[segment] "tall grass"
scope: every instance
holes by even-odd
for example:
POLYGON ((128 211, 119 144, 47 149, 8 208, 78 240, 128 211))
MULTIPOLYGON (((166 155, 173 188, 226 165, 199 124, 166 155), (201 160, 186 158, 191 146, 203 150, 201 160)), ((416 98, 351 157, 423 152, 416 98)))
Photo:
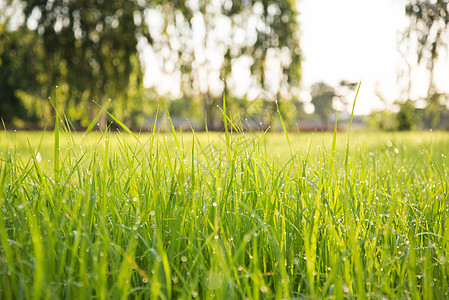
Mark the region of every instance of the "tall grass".
POLYGON ((4 132, 1 137, 0 186, 0 299, 76 298, 121 299, 129 297, 156 299, 261 298, 317 297, 344 298, 447 298, 449 290, 448 172, 446 151, 449 145, 449 135, 445 133, 413 133, 403 134, 355 133, 349 139, 343 134, 250 134, 242 132, 232 119, 224 114, 226 134, 183 133, 132 135, 125 128, 124 133, 92 132, 85 137, 57 125, 53 134, 4 132))

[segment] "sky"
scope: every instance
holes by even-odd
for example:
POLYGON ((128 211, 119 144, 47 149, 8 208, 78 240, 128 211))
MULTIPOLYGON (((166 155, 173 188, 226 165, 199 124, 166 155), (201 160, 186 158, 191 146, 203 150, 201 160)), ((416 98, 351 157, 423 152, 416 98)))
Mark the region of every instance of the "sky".
MULTIPOLYGON (((398 51, 398 42, 400 38, 400 33, 408 24, 404 9, 404 0, 299 0, 298 5, 302 33, 301 40, 301 47, 304 55, 303 68, 303 98, 308 99, 308 87, 315 82, 324 81, 332 85, 337 85, 340 80, 363 81, 355 109, 356 114, 368 114, 371 110, 390 108, 392 103, 401 96, 401 87, 397 82, 397 75, 404 63, 398 51), (382 96, 387 101, 386 106, 375 94, 382 96)), ((412 76, 412 98, 418 99, 426 95, 428 78, 424 67, 415 66, 412 76)), ((436 82, 443 91, 446 86, 446 92, 449 92, 447 83, 449 79, 449 60, 447 55, 443 55, 436 70, 436 82)), ((306 106, 306 110, 310 110, 310 105, 306 106)))

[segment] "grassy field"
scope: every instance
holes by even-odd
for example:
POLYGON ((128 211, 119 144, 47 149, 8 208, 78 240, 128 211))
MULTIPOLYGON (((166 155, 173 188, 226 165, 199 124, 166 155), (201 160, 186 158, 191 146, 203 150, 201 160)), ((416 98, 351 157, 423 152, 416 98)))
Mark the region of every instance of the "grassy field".
POLYGON ((448 166, 449 134, 440 132, 390 133, 318 134, 291 133, 287 137, 283 134, 241 133, 202 134, 182 133, 132 135, 128 133, 92 132, 87 135, 63 132, 0 132, 0 299, 82 299, 86 298, 105 299, 143 298, 160 299, 209 299, 322 297, 335 298, 449 298, 448 166))

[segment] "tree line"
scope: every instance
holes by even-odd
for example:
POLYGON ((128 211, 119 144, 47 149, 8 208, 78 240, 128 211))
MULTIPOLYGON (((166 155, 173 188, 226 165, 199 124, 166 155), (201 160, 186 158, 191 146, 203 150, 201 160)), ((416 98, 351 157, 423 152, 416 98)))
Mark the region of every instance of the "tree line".
MULTIPOLYGON (((75 125, 83 125, 105 105, 112 111, 128 122, 136 124, 147 114, 154 113, 155 105, 147 105, 148 100, 158 104, 164 96, 142 87, 143 72, 145 67, 142 63, 140 47, 148 45, 158 54, 162 71, 182 74, 182 99, 190 98, 201 104, 201 111, 209 128, 214 131, 218 126, 215 106, 221 104, 221 95, 230 92, 227 84, 236 60, 243 57, 249 57, 252 83, 256 89, 267 90, 267 84, 276 85, 275 80, 283 86, 272 90, 273 99, 291 100, 290 90, 299 86, 301 71, 301 56, 295 2, 290 0, 276 1, 199 1, 195 2, 179 1, 118 0, 114 1, 53 0, 7 1, 10 11, 18 10, 23 16, 22 24, 17 24, 17 12, 8 14, 3 10, 0 32, 2 41, 0 51, 1 62, 0 69, 1 82, 0 91, 2 104, 0 113, 6 123, 19 119, 45 124, 51 123, 52 107, 48 99, 59 99, 61 108, 75 125), (267 60, 278 61, 277 67, 280 72, 279 78, 267 78, 267 60), (204 53, 204 49, 217 52, 221 58, 218 66, 204 53), (220 35, 219 30, 227 30, 226 34, 220 35), (216 27, 219 22, 224 24, 221 29, 216 27)), ((106 126, 106 115, 100 119, 101 127, 106 126)))
MULTIPOLYGON (((86 126, 102 107, 107 105, 109 111, 131 126, 139 127, 147 117, 166 107, 172 114, 202 120, 200 126, 212 130, 222 129, 217 107, 222 105, 223 95, 229 95, 236 102, 229 107, 235 118, 249 118, 265 127, 274 123, 278 109, 285 113, 287 122, 294 127, 294 120, 304 116, 303 104, 298 97, 301 78, 301 64, 302 58, 297 7, 295 0, 219 0, 215 1, 117 0, 113 1, 59 0, 3 0, 0 12, 0 115, 5 123, 26 126, 51 126, 54 114, 52 105, 58 100, 58 107, 75 126, 86 126), (174 97, 143 86, 144 75, 153 73, 144 62, 144 49, 150 47, 154 54, 161 73, 171 74, 166 85, 179 85, 180 95, 174 97), (236 66, 244 62, 249 66, 250 79, 248 91, 238 95, 236 88, 239 81, 236 66)), ((435 63, 441 52, 447 45, 448 1, 416 1, 408 2, 405 9, 411 25, 404 34, 404 40, 417 45, 417 62, 425 64, 429 72, 429 86, 424 115, 426 126, 439 127, 445 116, 446 95, 438 92, 434 80, 435 63)), ((354 89, 355 83, 342 81, 336 88, 323 83, 312 85, 311 96, 316 114, 326 128, 334 101, 344 102, 342 95, 354 89)), ((410 111, 409 106, 415 107, 413 100, 406 97, 399 102, 403 112, 410 111)), ((104 113, 99 121, 100 127, 105 128, 108 120, 104 113)), ((384 117, 388 112, 374 112, 384 117)), ((397 117, 408 121, 410 113, 405 117, 397 117)))
POLYGON ((441 56, 448 58, 448 52, 449 0, 443 0, 430 1, 426 0, 412 0, 405 4, 405 12, 410 21, 409 25, 403 33, 402 44, 404 59, 406 67, 404 71, 398 74, 407 84, 400 98, 394 103, 397 111, 386 110, 374 111, 370 117, 371 124, 382 130, 392 130, 443 129, 449 130, 449 94, 438 90, 435 78, 436 65, 441 56), (427 95, 422 99, 413 99, 411 95, 412 85, 411 74, 413 62, 406 56, 412 52, 412 59, 419 65, 425 66, 428 78, 427 95))

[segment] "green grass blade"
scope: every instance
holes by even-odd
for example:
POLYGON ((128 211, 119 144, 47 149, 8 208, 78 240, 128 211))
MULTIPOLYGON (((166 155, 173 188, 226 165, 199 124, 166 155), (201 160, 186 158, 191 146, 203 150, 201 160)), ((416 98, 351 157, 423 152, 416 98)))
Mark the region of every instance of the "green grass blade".
POLYGON ((288 133, 286 129, 284 121, 282 117, 282 115, 280 111, 278 102, 279 101, 275 100, 277 111, 279 117, 283 130, 285 136, 290 150, 290 154, 293 155, 293 153, 291 145, 289 138, 288 133))
POLYGON ((107 114, 119 125, 128 133, 136 140, 139 141, 138 137, 123 123, 119 120, 113 115, 110 113, 106 111, 107 114))
POLYGON ((349 128, 348 129, 348 138, 346 146, 345 159, 345 171, 347 172, 348 165, 349 159, 348 161, 349 155, 349 142, 350 132, 352 124, 356 102, 361 85, 361 80, 358 85, 358 87, 354 99, 351 112, 349 128))
POLYGON ((60 153, 59 132, 59 126, 58 105, 57 90, 56 88, 55 95, 55 102, 54 106, 55 112, 55 116, 54 137, 54 167, 55 183, 58 184, 59 182, 59 174, 60 166, 59 168, 60 162, 60 153))
POLYGON ((105 111, 107 107, 108 103, 106 103, 100 110, 99 112, 91 122, 88 126, 85 132, 84 133, 84 137, 92 130, 97 123, 97 122, 100 117, 105 111))

